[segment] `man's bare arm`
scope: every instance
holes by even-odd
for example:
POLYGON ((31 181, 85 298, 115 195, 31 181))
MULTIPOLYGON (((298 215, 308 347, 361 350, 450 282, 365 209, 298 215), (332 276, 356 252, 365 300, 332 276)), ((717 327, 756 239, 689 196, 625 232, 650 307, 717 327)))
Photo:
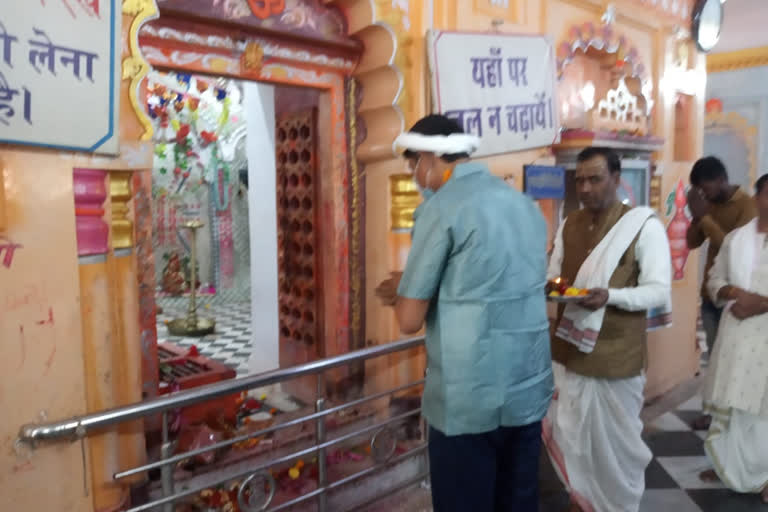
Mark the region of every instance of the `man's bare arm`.
POLYGON ((430 302, 426 300, 412 299, 402 297, 398 297, 395 306, 395 311, 399 326, 402 333, 408 335, 414 334, 420 331, 424 325, 430 302))

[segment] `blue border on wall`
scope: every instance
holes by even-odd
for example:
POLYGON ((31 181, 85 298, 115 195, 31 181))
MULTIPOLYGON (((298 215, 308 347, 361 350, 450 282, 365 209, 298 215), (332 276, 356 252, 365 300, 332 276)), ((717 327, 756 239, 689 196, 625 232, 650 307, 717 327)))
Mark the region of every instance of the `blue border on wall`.
POLYGON ((114 136, 115 112, 115 76, 117 71, 115 67, 116 61, 116 46, 115 42, 117 38, 116 29, 116 12, 117 8, 116 3, 122 5, 120 0, 111 0, 110 27, 110 81, 109 100, 109 124, 107 133, 93 145, 90 147, 78 147, 39 143, 27 141, 21 141, 4 139, 0 138, 0 143, 31 147, 40 147, 50 149, 54 149, 79 152, 87 152, 91 153, 95 151, 114 136))

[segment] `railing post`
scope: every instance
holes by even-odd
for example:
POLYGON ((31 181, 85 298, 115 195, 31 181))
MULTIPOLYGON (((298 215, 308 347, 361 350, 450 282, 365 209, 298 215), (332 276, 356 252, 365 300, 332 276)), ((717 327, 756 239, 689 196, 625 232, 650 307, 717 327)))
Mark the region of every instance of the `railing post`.
MULTIPOLYGON (((162 412, 162 434, 161 457, 164 460, 173 455, 173 446, 169 439, 168 412, 162 412)), ((165 498, 173 494, 174 490, 173 471, 172 465, 164 465, 161 469, 162 496, 165 498)), ((170 503, 163 506, 163 512, 174 512, 174 504, 170 503)))
MULTIPOLYGON (((421 427, 421 439, 427 446, 426 457, 426 461, 427 475, 431 475, 431 470, 429 452, 429 425, 426 419, 422 413, 420 417, 421 427)), ((423 489, 431 490, 431 477, 429 476, 420 484, 423 489)), ((428 369, 425 369, 424 376, 426 380, 428 369)))
MULTIPOLYGON (((319 448, 317 452, 318 474, 318 488, 324 488, 328 485, 326 450, 325 448, 319 448)), ((325 415, 316 420, 316 444, 324 443, 326 440, 325 415)), ((326 512, 327 508, 327 495, 324 489, 318 496, 318 512, 326 512)), ((321 412, 325 407, 325 399, 321 397, 316 400, 316 412, 321 412)))
MULTIPOLYGON (((429 426, 425 418, 424 419, 422 415, 422 423, 423 427, 422 434, 422 438, 425 444, 427 445, 426 458, 427 475, 430 475, 431 475, 431 470, 429 452, 428 446, 429 444, 429 426)), ((423 489, 431 490, 431 480, 429 476, 420 484, 423 489)))

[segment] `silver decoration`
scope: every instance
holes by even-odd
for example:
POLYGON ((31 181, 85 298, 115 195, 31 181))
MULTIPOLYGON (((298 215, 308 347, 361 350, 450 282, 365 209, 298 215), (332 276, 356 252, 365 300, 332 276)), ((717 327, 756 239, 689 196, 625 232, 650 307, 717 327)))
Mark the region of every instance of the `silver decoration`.
POLYGON ((218 143, 221 154, 222 160, 229 162, 231 168, 236 160, 247 159, 247 154, 244 145, 244 141, 247 135, 247 125, 244 124, 234 130, 224 138, 220 139, 218 143), (241 140, 243 144, 241 145, 241 140))
POLYGON ((616 9, 614 4, 609 4, 601 18, 601 22, 605 25, 614 25, 616 18, 616 9))
POLYGON ((397 435, 391 426, 387 425, 376 431, 372 437, 370 442, 371 454, 375 462, 379 464, 386 462, 392 458, 396 450, 397 444, 397 435))
POLYGON ((276 490, 276 483, 274 478, 271 473, 262 471, 251 475, 242 483, 238 492, 238 502, 240 509, 246 512, 259 512, 267 510, 274 497, 276 490), (265 492, 265 486, 269 486, 269 491, 265 492), (250 492, 246 496, 246 490, 250 492))

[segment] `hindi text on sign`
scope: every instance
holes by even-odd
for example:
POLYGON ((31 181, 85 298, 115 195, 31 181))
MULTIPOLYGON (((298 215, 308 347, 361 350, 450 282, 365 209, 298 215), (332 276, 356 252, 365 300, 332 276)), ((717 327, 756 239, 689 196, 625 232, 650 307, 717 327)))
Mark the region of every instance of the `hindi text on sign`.
POLYGON ((466 132, 479 136, 482 141, 476 156, 480 157, 553 144, 558 139, 559 125, 555 83, 556 79, 555 60, 551 43, 543 36, 521 36, 451 32, 430 32, 429 54, 433 80, 433 97, 436 110, 456 120, 466 132))

